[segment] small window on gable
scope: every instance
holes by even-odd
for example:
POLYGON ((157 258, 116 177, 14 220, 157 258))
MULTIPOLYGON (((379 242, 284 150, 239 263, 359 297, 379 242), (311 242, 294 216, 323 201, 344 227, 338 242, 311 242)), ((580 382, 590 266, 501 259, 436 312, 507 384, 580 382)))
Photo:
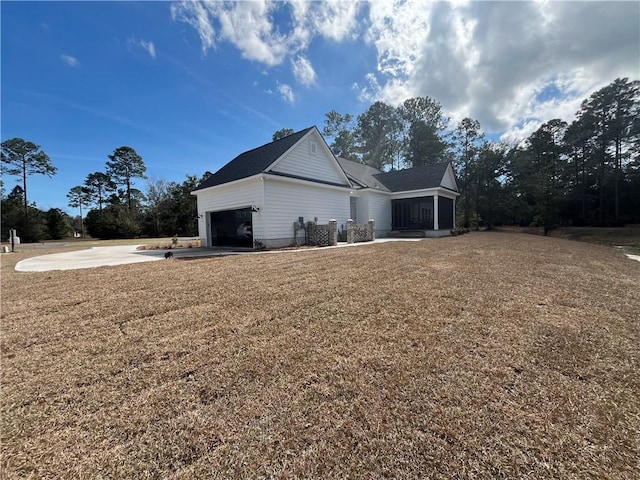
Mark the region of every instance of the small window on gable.
POLYGON ((317 143, 310 141, 310 153, 312 154, 316 154, 317 152, 317 143))

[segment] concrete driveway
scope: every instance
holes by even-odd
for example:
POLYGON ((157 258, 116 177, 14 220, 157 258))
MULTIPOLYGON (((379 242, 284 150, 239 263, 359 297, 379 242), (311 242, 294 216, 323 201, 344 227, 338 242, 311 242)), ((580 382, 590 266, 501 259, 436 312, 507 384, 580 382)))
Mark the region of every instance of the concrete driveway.
POLYGON ((306 252, 317 249, 327 249, 366 246, 375 243, 393 242, 398 241, 409 242, 424 241, 424 238, 410 238, 406 239, 392 238, 384 238, 369 242, 355 243, 351 244, 341 243, 333 247, 315 247, 298 250, 281 250, 257 252, 249 248, 227 247, 217 247, 207 248, 203 247, 172 249, 138 250, 139 245, 94 247, 90 249, 44 255, 22 260, 16 264, 15 270, 22 272, 42 272, 56 270, 70 270, 127 264, 163 260, 166 252, 171 251, 175 259, 186 258, 237 255, 250 253, 255 254, 281 254, 301 251, 306 252))
MULTIPOLYGON (((69 270, 89 268, 104 266, 111 266, 152 261, 164 260, 164 255, 168 250, 161 249, 155 250, 136 250, 141 245, 127 245, 125 246, 116 246, 94 247, 90 249, 44 255, 22 260, 16 264, 15 270, 23 272, 41 272, 55 270, 69 270)), ((238 253, 229 251, 224 252, 211 249, 193 248, 189 249, 171 249, 175 259, 179 258, 203 256, 209 256, 238 253)))

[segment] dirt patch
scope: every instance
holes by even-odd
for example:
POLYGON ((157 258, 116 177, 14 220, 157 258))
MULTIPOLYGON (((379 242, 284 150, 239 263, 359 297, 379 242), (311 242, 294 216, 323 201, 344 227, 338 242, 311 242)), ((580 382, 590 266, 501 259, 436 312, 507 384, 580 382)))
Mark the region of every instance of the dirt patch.
POLYGON ((611 248, 553 238, 501 233, 474 233, 464 236, 410 243, 387 243, 360 247, 140 264, 43 273, 16 273, 12 267, 29 253, 2 256, 2 477, 217 478, 634 478, 637 468, 640 409, 639 265, 611 248))

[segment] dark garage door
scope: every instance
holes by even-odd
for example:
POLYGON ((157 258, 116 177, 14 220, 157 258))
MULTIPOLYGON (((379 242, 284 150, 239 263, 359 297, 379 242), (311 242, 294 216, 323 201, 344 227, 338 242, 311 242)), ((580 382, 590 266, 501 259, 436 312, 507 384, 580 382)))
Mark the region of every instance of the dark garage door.
POLYGON ((251 208, 238 209, 214 212, 210 212, 211 237, 213 246, 228 246, 253 247, 252 220, 251 208))

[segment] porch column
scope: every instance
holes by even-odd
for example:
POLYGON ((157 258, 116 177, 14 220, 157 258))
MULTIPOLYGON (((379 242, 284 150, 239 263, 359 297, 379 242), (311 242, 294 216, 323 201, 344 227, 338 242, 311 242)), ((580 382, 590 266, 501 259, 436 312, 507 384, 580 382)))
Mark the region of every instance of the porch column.
POLYGON ((439 230, 439 226, 438 207, 438 196, 439 195, 435 194, 433 203, 434 207, 434 230, 439 230))
POLYGON ((209 212, 205 212, 204 214, 205 218, 203 224, 204 222, 205 234, 205 244, 204 246, 208 247, 212 247, 212 239, 211 222, 210 217, 211 219, 211 213, 209 212))

